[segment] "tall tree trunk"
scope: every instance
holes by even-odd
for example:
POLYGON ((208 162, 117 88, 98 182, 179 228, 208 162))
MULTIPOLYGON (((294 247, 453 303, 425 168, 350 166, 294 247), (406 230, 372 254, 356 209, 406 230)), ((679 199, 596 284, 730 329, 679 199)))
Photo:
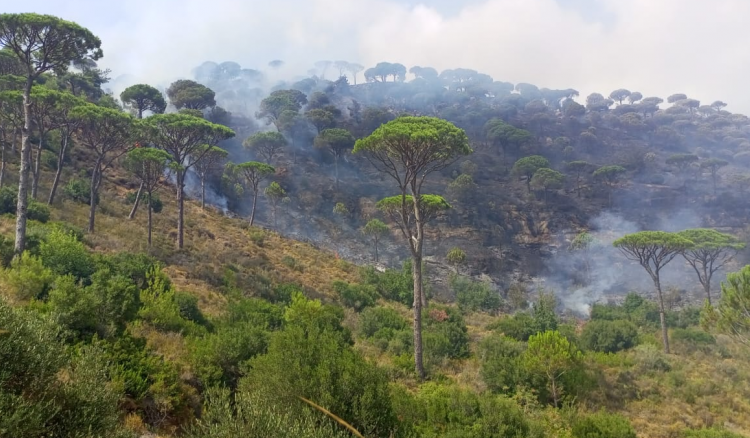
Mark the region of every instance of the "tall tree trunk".
POLYGON ((16 221, 16 232, 14 249, 15 255, 19 255, 25 250, 28 200, 28 179, 30 167, 30 143, 29 139, 31 127, 30 95, 32 84, 32 78, 28 77, 23 94, 24 125, 22 129, 21 156, 19 170, 19 178, 16 221))
POLYGON ((425 374, 423 359, 422 328, 422 310, 423 306, 422 289, 422 280, 421 257, 413 255, 412 266, 414 292, 413 309, 414 312, 413 319, 414 330, 413 337, 415 364, 415 370, 420 380, 424 380, 425 374))
POLYGON ((180 169, 177 173, 177 184, 178 206, 178 240, 177 245, 178 249, 182 249, 184 245, 184 179, 185 173, 180 169))
MULTIPOLYGON (((128 219, 131 220, 134 218, 140 203, 142 191, 144 187, 144 184, 142 180, 141 182, 138 191, 137 190, 136 198, 129 214, 128 219)), ((149 207, 150 205, 150 196, 149 198, 149 207)))
POLYGON ((34 166, 32 176, 32 185, 31 196, 33 200, 37 198, 38 187, 40 176, 40 170, 41 154, 43 146, 43 136, 41 132, 40 135, 39 144, 36 150, 34 161, 34 166))
POLYGON ((205 175, 200 179, 201 181, 201 206, 202 210, 205 210, 205 175))
POLYGON ((707 297, 708 303, 710 305, 712 305, 712 302, 710 290, 710 281, 707 280, 703 286, 707 297))
POLYGON ((378 250, 379 238, 376 236, 374 240, 375 254, 375 262, 378 263, 379 261, 379 255, 378 250))
POLYGON ((258 194, 258 190, 256 187, 253 192, 253 199, 251 211, 250 221, 249 222, 251 227, 253 225, 254 221, 255 214, 257 201, 258 194))
POLYGON ((4 141, 0 141, 0 188, 2 188, 4 184, 5 171, 6 167, 6 155, 5 153, 6 149, 6 145, 4 141))
POLYGON ((703 266, 703 284, 709 305, 712 305, 711 292, 710 294, 711 278, 713 273, 708 270, 705 263, 703 266))
POLYGON ((61 176, 64 160, 65 158, 69 140, 70 136, 66 135, 63 137, 60 149, 58 156, 56 172, 48 200, 48 205, 51 205, 54 201, 54 200, 61 176))
POLYGON ((657 290, 659 300, 660 310, 660 320, 662 332, 662 337, 665 354, 670 354, 670 349, 669 345, 667 324, 666 322, 664 301, 662 291, 660 285, 659 275, 658 271, 653 279, 653 280, 657 290))
POLYGON ((88 228, 88 232, 93 233, 95 229, 96 200, 96 195, 99 184, 99 178, 101 178, 100 171, 100 162, 98 161, 93 171, 90 190, 90 207, 88 228))
POLYGON ((150 189, 148 192, 149 200, 149 202, 147 206, 147 212, 148 222, 147 226, 148 230, 148 247, 150 248, 152 245, 152 208, 150 204, 150 200, 152 199, 152 193, 150 189))

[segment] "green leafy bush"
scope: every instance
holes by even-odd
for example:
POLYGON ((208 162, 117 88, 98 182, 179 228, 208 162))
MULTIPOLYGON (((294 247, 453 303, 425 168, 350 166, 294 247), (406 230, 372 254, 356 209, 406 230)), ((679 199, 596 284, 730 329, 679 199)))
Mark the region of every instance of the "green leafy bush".
POLYGON ((461 276, 453 275, 450 281, 450 285, 456 297, 459 308, 463 311, 482 311, 494 313, 501 308, 502 301, 498 292, 494 290, 485 282, 477 282, 461 276))
POLYGON ((516 340, 525 342, 531 336, 537 332, 534 319, 528 312, 519 312, 512 316, 502 318, 489 325, 488 328, 516 340))
POLYGON ((32 299, 39 299, 44 298, 52 285, 55 277, 52 271, 44 265, 40 259, 31 255, 27 252, 24 252, 21 257, 13 259, 9 267, 0 271, 0 290, 11 297, 16 300, 25 301, 32 299))
POLYGON ((319 302, 307 300, 297 293, 285 313, 285 325, 283 330, 275 332, 271 335, 267 353, 249 360, 248 375, 240 380, 239 390, 249 394, 254 393, 280 408, 299 406, 298 395, 315 402, 349 422, 365 436, 388 436, 397 428, 398 422, 392 409, 389 393, 387 376, 378 368, 366 360, 351 348, 348 336, 340 325, 343 315, 333 314, 319 302))
POLYGON ((634 347, 637 343, 638 334, 636 326, 632 322, 621 320, 592 320, 586 324, 580 336, 583 347, 588 350, 599 352, 612 353, 634 347))
POLYGON ((604 412, 599 412, 594 414, 583 416, 575 420, 572 430, 574 438, 637 438, 636 433, 628 419, 618 414, 611 414, 604 412))
POLYGON ((44 264, 54 273, 58 275, 72 275, 77 279, 86 279, 94 272, 95 268, 94 259, 82 243, 78 240, 74 234, 65 232, 59 229, 54 229, 47 236, 40 246, 40 256, 44 264))
POLYGON ((454 359, 467 357, 469 353, 469 340, 468 331, 463 318, 459 310, 453 307, 441 306, 433 304, 423 312, 423 336, 425 356, 428 361, 434 361, 444 358, 454 359))
POLYGON ((28 311, 12 309, 0 300, 0 326, 4 331, 0 338, 0 361, 3 365, 0 374, 0 430, 1 436, 18 437, 49 436, 60 437, 76 436, 85 437, 101 436, 118 437, 126 436, 119 427, 118 394, 107 378, 105 362, 99 350, 88 346, 80 348, 71 354, 61 342, 59 328, 51 319, 28 311))
POLYGON ((697 329, 689 329, 677 328, 672 331, 671 335, 672 341, 680 341, 691 344, 712 345, 716 344, 716 339, 710 333, 697 329))
POLYGON ((411 262, 408 261, 404 263, 401 271, 389 269, 382 273, 378 272, 372 267, 363 268, 360 272, 362 278, 363 284, 373 286, 382 297, 389 300, 399 302, 408 306, 412 305, 414 295, 411 262))
POLYGON ((294 404, 282 408, 257 393, 245 391, 234 393, 227 388, 214 388, 206 391, 202 412, 202 419, 189 429, 186 436, 192 438, 238 437, 257 438, 350 438, 352 435, 342 427, 327 419, 323 413, 301 408, 301 401, 297 400, 294 404))
POLYGON ((32 200, 27 207, 27 218, 30 220, 35 220, 39 222, 44 223, 48 222, 50 218, 50 208, 46 205, 32 200))
POLYGON ((7 186, 0 188, 0 214, 15 214, 17 206, 17 195, 18 189, 10 186, 7 186))
MULTIPOLYGON (((84 204, 90 205, 90 195, 91 191, 90 182, 80 178, 74 178, 67 183, 63 188, 63 194, 67 199, 84 204)), ((95 203, 99 205, 99 194, 96 195, 95 203)))
POLYGON ((181 292, 176 292, 173 296, 179 310, 180 316, 186 320, 193 322, 200 325, 208 325, 208 322, 198 306, 198 299, 193 295, 181 292))
POLYGON ((358 312, 375 304, 377 293, 373 286, 366 285, 350 284, 340 281, 334 281, 332 285, 333 290, 337 293, 343 305, 353 309, 358 312))
POLYGON ((358 327, 361 335, 365 337, 384 337, 378 335, 379 332, 388 331, 400 331, 409 328, 407 321, 397 312, 393 309, 381 307, 372 307, 366 309, 361 313, 358 327))
POLYGON ((150 323, 159 329, 167 331, 190 333, 201 332, 198 325, 193 322, 186 319, 182 316, 180 307, 175 297, 175 290, 165 282, 166 276, 155 269, 149 274, 148 287, 140 292, 140 298, 142 305, 138 312, 138 317, 150 323))
POLYGON ((514 393, 517 387, 527 380, 525 370, 521 365, 521 356, 525 348, 525 344, 504 335, 492 334, 484 339, 479 347, 479 356, 481 363, 481 377, 489 389, 495 392, 514 393))

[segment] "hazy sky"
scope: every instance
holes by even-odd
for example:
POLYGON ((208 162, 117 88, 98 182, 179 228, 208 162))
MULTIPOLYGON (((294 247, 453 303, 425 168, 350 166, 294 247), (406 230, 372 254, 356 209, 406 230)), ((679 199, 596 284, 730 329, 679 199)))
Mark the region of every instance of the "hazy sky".
POLYGON ((318 59, 342 59, 370 66, 380 61, 399 62, 407 66, 428 65, 440 69, 461 67, 476 69, 502 81, 533 83, 541 87, 579 89, 583 98, 592 91, 607 93, 618 87, 662 97, 681 92, 707 103, 724 99, 730 111, 750 113, 750 94, 742 86, 750 77, 750 51, 746 47, 750 37, 750 0, 737 0, 429 0, 276 0, 272 1, 210 0, 36 0, 32 2, 0 0, 0 12, 36 12, 53 14, 86 26, 102 38, 105 57, 100 64, 113 70, 113 77, 126 74, 156 85, 190 75, 190 70, 205 60, 238 62, 245 67, 263 69, 272 58, 287 61, 287 71, 305 72, 318 59))

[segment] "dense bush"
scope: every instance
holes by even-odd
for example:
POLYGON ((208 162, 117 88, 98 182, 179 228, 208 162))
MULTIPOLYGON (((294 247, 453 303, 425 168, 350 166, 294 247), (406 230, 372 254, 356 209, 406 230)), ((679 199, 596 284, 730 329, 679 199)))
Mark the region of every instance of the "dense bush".
POLYGON ((540 436, 532 428, 527 418, 516 402, 503 396, 491 394, 481 394, 453 385, 442 385, 431 382, 421 385, 414 396, 401 393, 393 397, 398 414, 411 424, 418 436, 425 438, 449 437, 454 438, 523 438, 540 436))
POLYGON ((39 222, 44 223, 48 222, 50 218, 50 208, 46 205, 32 200, 28 205, 27 210, 27 218, 30 220, 35 220, 39 222))
POLYGON ((76 237, 73 233, 66 233, 59 229, 54 229, 47 236, 40 246, 40 256, 44 265, 57 275, 71 275, 80 280, 87 279, 94 272, 95 268, 94 259, 84 245, 76 237))
POLYGON ((454 359, 467 357, 469 353, 469 339, 467 327, 459 310, 453 307, 441 306, 433 304, 423 312, 423 340, 426 361, 436 361, 443 358, 449 358, 454 359))
POLYGON ((716 343, 716 339, 710 333, 697 329, 689 329, 675 328, 671 334, 671 339, 674 341, 680 341, 691 344, 711 345, 716 343))
POLYGON ((621 320, 592 320, 587 323, 582 332, 580 337, 583 347, 588 350, 600 352, 611 353, 634 347, 637 343, 638 334, 636 326, 632 322, 621 320))
POLYGON ((374 287, 370 285, 365 285, 351 284, 340 281, 334 281, 332 285, 333 290, 337 293, 342 304, 359 312, 368 307, 374 305, 377 297, 377 293, 374 287))
POLYGON ((187 438, 208 438, 231 437, 259 438, 348 438, 353 435, 331 420, 326 420, 323 413, 301 408, 302 401, 297 400, 294 405, 283 408, 256 393, 244 391, 232 394, 228 389, 210 389, 205 394, 202 417, 187 433, 187 438))
POLYGON ((161 330, 183 333, 190 333, 201 332, 200 326, 182 316, 179 304, 175 298, 175 290, 167 283, 165 275, 158 271, 152 270, 148 277, 148 287, 141 291, 140 298, 142 305, 138 312, 138 316, 145 321, 149 322, 155 327, 161 330))
POLYGON ((317 301, 309 301, 297 293, 285 313, 285 325, 283 330, 275 332, 271 335, 267 353, 249 360, 248 375, 240 380, 240 391, 250 394, 255 394, 281 408, 296 410, 300 403, 297 396, 303 396, 345 419, 366 436, 388 436, 397 429, 398 423, 391 406, 387 377, 381 370, 363 358, 350 347, 350 341, 345 331, 340 326, 343 315, 333 314, 317 301))
POLYGON ((381 274, 372 267, 363 268, 360 274, 364 284, 375 287, 380 296, 388 300, 399 302, 408 306, 413 305, 413 284, 411 262, 409 261, 404 263, 401 271, 389 269, 381 274))
POLYGON ((512 316, 502 318, 489 325, 488 328, 516 340, 526 342, 529 337, 537 332, 536 325, 533 317, 527 312, 519 312, 512 316))
POLYGON ((0 291, 15 300, 24 301, 44 298, 52 285, 55 277, 51 270, 45 266, 39 258, 31 255, 29 252, 24 252, 21 257, 14 258, 8 268, 0 270, 0 291))
MULTIPOLYGON (((68 199, 85 204, 90 205, 90 195, 91 191, 90 182, 80 178, 74 178, 67 183, 63 188, 63 195, 68 199)), ((95 203, 99 205, 99 196, 97 192, 95 203)))
POLYGON ((17 206, 17 197, 18 189, 10 186, 5 186, 0 189, 0 214, 15 214, 17 206))
POLYGON ((52 320, 26 311, 12 309, 0 300, 0 326, 4 330, 0 338, 0 361, 3 365, 0 379, 0 435, 11 437, 47 436, 52 437, 92 437, 99 436, 122 437, 127 436, 119 427, 118 401, 121 396, 107 378, 105 361, 98 349, 90 347, 82 347, 72 353, 59 341, 59 329, 52 320))
POLYGON ((384 335, 384 333, 404 330, 409 328, 409 324, 399 313, 392 309, 381 307, 372 307, 366 309, 361 313, 358 327, 361 335, 365 337, 373 337, 378 338, 389 337, 388 335, 384 335))
POLYGON ((576 419, 573 425, 573 438, 637 438, 636 433, 628 419, 620 415, 603 412, 582 416, 576 419))
POLYGON ((493 313, 500 309, 502 302, 499 293, 495 290, 486 282, 477 282, 467 278, 456 275, 451 276, 450 285, 455 295, 459 308, 463 311, 483 311, 493 313))
POLYGON ((479 356, 481 363, 481 377, 489 389, 495 392, 514 393, 517 387, 527 381, 527 376, 521 364, 521 356, 526 347, 525 344, 503 335, 493 334, 483 340, 479 348, 479 356))

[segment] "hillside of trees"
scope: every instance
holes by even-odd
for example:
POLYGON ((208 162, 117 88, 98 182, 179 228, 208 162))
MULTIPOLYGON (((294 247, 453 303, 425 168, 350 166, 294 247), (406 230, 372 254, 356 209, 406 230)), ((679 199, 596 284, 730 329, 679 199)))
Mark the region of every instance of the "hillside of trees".
POLYGON ((345 61, 320 61, 293 80, 279 80, 286 63, 277 59, 256 70, 233 62, 205 62, 170 84, 126 84, 116 95, 110 88, 113 72, 98 67, 102 42, 81 24, 38 14, 0 14, 0 379, 0 437, 411 437, 732 438, 750 435, 750 266, 746 247, 750 206, 744 192, 750 183, 750 118, 726 111, 722 100, 707 104, 680 93, 654 98, 626 88, 583 97, 574 89, 552 90, 525 83, 511 84, 467 68, 444 70, 386 62, 368 67, 345 61))

